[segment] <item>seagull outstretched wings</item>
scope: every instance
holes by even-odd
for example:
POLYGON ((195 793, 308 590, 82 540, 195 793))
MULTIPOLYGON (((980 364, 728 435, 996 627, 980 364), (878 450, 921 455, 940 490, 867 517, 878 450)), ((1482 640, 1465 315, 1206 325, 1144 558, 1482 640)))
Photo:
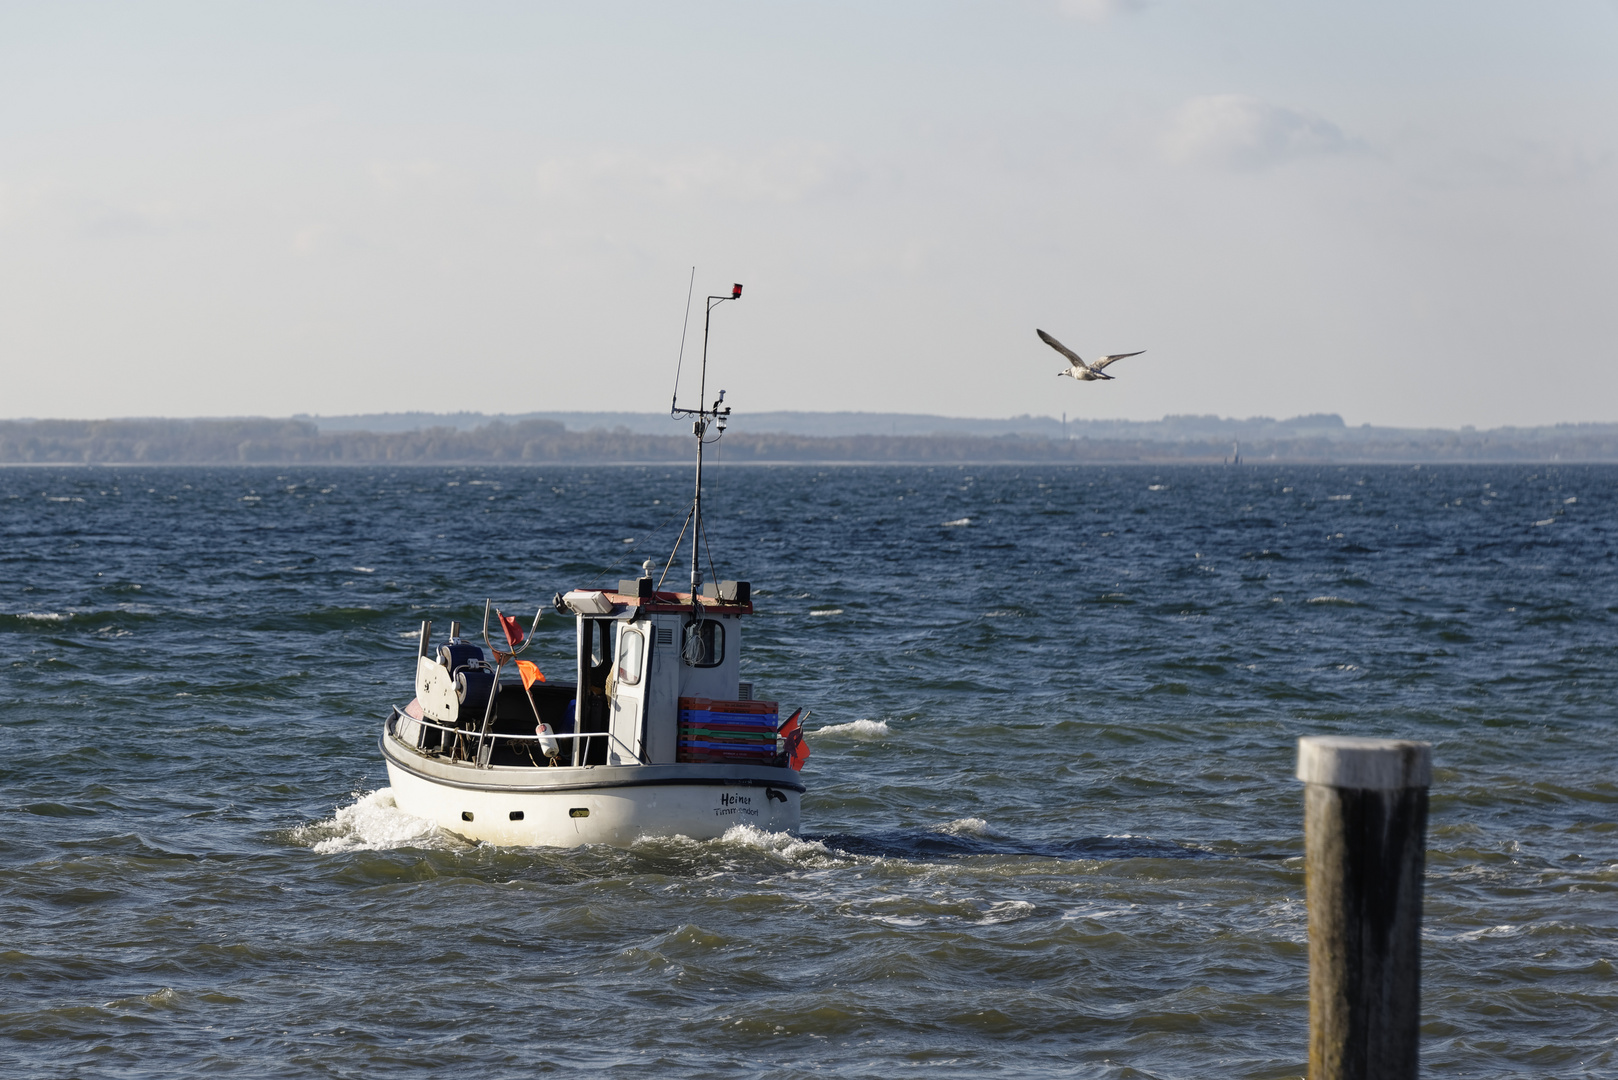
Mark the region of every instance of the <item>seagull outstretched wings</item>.
POLYGON ((1142 354, 1146 350, 1141 350, 1133 352, 1121 354, 1114 354, 1101 357, 1091 365, 1092 370, 1100 371, 1115 361, 1128 357, 1142 354))
POLYGON ((1070 363, 1069 370, 1058 372, 1058 376, 1067 375, 1079 381, 1109 380, 1114 377, 1106 374, 1102 370, 1115 361, 1128 357, 1142 354, 1145 350, 1121 354, 1111 354, 1100 358, 1093 364, 1086 364, 1079 356, 1056 339, 1041 329, 1036 329, 1039 338, 1064 356, 1070 363))
POLYGON ((1057 351, 1069 360, 1071 364, 1088 369, 1088 367, 1079 356, 1056 339, 1041 329, 1035 329, 1040 339, 1057 351))

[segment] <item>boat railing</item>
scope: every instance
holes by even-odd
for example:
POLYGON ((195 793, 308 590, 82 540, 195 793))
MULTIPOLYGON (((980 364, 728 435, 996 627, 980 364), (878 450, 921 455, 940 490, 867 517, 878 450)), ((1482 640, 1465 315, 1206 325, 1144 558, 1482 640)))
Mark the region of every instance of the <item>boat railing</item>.
POLYGON ((496 740, 535 743, 547 738, 558 741, 606 740, 610 746, 614 744, 633 761, 639 755, 614 732, 576 732, 570 733, 550 732, 545 735, 533 734, 512 734, 491 732, 480 737, 476 730, 443 723, 424 717, 413 716, 395 707, 388 727, 390 734, 398 737, 397 723, 406 718, 421 728, 435 729, 448 735, 464 737, 469 749, 473 750, 480 763, 487 764, 496 740), (480 753, 476 749, 480 744, 484 748, 480 753))

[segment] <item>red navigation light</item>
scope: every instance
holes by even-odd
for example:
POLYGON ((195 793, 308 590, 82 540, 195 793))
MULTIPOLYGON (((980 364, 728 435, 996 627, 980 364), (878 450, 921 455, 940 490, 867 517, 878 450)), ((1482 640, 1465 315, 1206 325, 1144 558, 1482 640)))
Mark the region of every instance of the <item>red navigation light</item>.
POLYGON ((742 292, 743 286, 738 283, 733 285, 732 298, 739 298, 742 292))

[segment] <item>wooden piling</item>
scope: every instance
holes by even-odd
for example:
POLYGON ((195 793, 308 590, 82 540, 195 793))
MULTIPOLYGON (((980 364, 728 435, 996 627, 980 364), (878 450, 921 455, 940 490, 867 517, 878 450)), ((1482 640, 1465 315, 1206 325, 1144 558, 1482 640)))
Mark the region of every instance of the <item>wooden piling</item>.
POLYGON ((1310 1002, 1309 1080, 1413 1080, 1417 1076, 1420 1006, 1420 934, 1428 795, 1431 778, 1431 745, 1423 742, 1336 737, 1300 737, 1296 778, 1304 782, 1310 1002))

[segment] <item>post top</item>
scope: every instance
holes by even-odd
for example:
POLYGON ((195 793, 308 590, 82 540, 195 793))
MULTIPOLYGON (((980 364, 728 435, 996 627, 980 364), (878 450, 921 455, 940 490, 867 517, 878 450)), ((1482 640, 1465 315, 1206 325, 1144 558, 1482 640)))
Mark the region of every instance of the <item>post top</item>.
POLYGON ((1334 736, 1299 737, 1296 778, 1304 782, 1342 788, 1382 789, 1425 788, 1431 785, 1431 743, 1417 741, 1334 736))

